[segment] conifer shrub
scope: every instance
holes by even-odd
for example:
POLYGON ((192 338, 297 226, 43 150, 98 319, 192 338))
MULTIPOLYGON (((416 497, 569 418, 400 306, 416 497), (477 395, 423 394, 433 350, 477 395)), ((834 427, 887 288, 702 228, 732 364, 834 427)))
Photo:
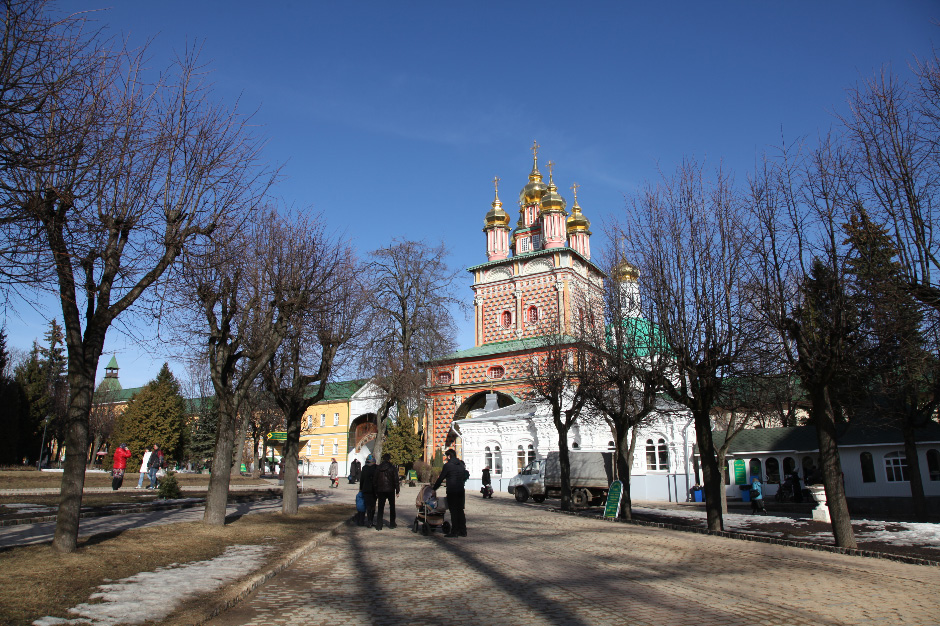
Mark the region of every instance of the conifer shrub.
POLYGON ((181 489, 175 475, 175 472, 167 471, 166 476, 160 479, 158 487, 158 499, 178 499, 183 497, 181 489))

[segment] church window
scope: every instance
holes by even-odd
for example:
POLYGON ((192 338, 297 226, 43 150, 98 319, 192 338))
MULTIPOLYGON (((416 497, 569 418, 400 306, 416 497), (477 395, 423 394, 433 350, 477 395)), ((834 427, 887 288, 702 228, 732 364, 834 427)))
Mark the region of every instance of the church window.
POLYGON ((539 322, 539 309, 535 306, 531 306, 528 310, 528 322, 532 324, 539 322))
POLYGON ((929 449, 926 454, 929 480, 932 481, 940 481, 940 451, 933 449, 929 449))
POLYGON ((860 462, 863 481, 865 483, 876 483, 876 474, 874 466, 873 457, 871 453, 866 451, 860 454, 860 462))
POLYGON ((668 470, 668 452, 664 438, 659 438, 657 442, 652 439, 647 439, 646 443, 647 463, 647 469, 650 471, 664 471, 668 470))
POLYGON ((608 442, 607 446, 607 450, 610 451, 615 451, 615 442, 611 440, 611 441, 608 442))
POLYGON ((517 448, 517 472, 521 472, 526 464, 526 452, 524 446, 520 444, 517 448))
POLYGON ((448 372, 438 372, 438 383, 443 385, 451 383, 452 378, 451 374, 448 372))
POLYGON ((888 482, 906 482, 909 480, 908 475, 908 466, 906 456, 900 451, 885 454, 885 465, 888 482))
POLYGON ((507 310, 501 313, 501 325, 505 328, 510 328, 512 324, 512 316, 511 312, 507 310))
POLYGON ((484 467, 492 469, 494 467, 493 462, 493 454, 491 448, 487 445, 484 449, 484 467))
POLYGON ((487 371, 487 377, 491 379, 501 379, 505 374, 505 370, 503 366, 491 366, 487 371))
POLYGON ((493 469, 494 473, 501 474, 502 472, 502 461, 500 445, 499 447, 498 445, 494 447, 493 462, 494 462, 493 469))
POLYGON ((535 452, 533 444, 528 444, 527 449, 527 463, 532 463, 535 459, 535 452))
POLYGON ((530 242, 529 238, 521 238, 519 242, 520 253, 522 253, 530 251, 530 242))
POLYGON ((533 250, 538 250, 540 247, 540 236, 538 235, 533 235, 532 238, 532 246, 533 250))

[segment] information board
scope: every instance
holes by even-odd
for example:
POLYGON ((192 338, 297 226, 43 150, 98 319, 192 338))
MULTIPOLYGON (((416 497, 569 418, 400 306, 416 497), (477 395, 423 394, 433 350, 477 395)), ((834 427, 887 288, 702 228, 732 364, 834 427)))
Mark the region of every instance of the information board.
POLYGON ((270 440, 282 441, 286 441, 287 437, 287 432, 269 432, 267 438, 270 440))
POLYGON ((734 460, 734 479, 736 485, 742 485, 747 484, 746 471, 746 466, 745 461, 741 459, 734 460))
POLYGON ((618 517, 621 503, 623 485, 621 481, 618 480, 611 483, 608 492, 607 503, 605 508, 604 517, 612 519, 618 517))

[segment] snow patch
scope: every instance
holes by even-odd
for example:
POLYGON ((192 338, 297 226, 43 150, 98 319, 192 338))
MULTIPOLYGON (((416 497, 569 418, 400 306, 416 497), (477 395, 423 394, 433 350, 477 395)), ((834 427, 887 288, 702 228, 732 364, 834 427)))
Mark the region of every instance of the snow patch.
POLYGON ((47 616, 32 622, 36 626, 83 625, 98 626, 111 626, 119 624, 140 624, 148 621, 158 621, 170 614, 180 603, 192 597, 211 592, 257 568, 265 547, 257 545, 235 545, 227 548, 223 554, 211 560, 163 567, 151 572, 142 572, 130 577, 98 587, 99 591, 91 595, 89 601, 102 600, 95 603, 88 602, 68 609, 78 617, 70 619, 47 616))

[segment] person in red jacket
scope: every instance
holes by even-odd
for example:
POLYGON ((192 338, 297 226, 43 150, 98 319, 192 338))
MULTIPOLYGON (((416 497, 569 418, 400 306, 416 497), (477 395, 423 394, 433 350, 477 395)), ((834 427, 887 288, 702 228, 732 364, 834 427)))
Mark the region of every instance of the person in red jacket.
POLYGON ((127 461, 132 455, 126 443, 123 443, 115 450, 113 458, 112 481, 112 490, 116 491, 121 487, 126 468, 127 461))

